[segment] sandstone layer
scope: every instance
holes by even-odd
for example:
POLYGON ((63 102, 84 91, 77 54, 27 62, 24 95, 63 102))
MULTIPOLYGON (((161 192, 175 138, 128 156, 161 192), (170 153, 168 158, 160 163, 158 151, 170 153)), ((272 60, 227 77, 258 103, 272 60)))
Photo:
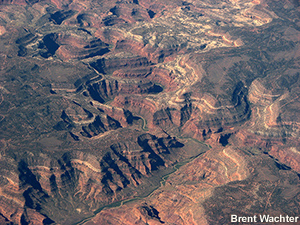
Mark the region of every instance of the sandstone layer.
POLYGON ((0 223, 7 224, 211 224, 229 224, 229 214, 245 215, 264 214, 297 216, 299 212, 300 143, 299 98, 300 42, 299 2, 290 0, 278 1, 265 0, 213 1, 161 1, 155 0, 71 1, 49 0, 41 1, 0 1, 0 162, 0 223))

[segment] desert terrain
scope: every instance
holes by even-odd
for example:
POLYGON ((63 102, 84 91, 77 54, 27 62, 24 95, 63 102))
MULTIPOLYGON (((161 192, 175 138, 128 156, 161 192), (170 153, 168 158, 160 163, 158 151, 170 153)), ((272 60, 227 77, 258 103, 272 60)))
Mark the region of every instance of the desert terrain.
POLYGON ((82 0, 0 0, 0 224, 43 225, 55 224, 68 225, 74 224, 97 225, 109 224, 172 225, 202 225, 231 224, 229 215, 250 216, 261 214, 300 216, 300 2, 296 0, 164 0, 82 0))

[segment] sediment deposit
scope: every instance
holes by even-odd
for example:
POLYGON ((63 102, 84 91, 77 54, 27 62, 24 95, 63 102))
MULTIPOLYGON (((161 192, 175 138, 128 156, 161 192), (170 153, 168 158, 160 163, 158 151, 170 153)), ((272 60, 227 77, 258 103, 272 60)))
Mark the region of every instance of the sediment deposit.
POLYGON ((248 0, 232 1, 157 1, 142 0, 100 1, 11 1, 0 1, 0 162, 0 223, 7 224, 162 224, 228 224, 231 213, 249 216, 257 213, 299 215, 299 134, 299 89, 299 4, 295 1, 248 0))

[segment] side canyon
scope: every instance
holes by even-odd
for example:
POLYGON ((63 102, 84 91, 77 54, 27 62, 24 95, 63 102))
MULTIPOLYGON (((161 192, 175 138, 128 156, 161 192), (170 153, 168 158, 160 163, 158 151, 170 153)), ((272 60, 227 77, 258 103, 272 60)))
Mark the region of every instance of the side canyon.
POLYGON ((300 102, 300 3, 296 0, 202 0, 164 0, 105 0, 101 1, 89 0, 0 0, 0 224, 43 225, 52 224, 110 224, 123 225, 190 224, 201 225, 230 224, 230 215, 251 216, 258 214, 300 216, 300 102))

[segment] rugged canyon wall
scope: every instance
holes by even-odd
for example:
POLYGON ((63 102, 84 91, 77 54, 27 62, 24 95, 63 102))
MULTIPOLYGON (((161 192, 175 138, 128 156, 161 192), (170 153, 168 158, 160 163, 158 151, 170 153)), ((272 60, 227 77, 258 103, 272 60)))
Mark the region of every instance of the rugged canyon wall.
POLYGON ((297 1, 242 0, 238 1, 150 1, 146 0, 120 1, 0 1, 0 224, 213 224, 228 224, 231 214, 250 216, 254 214, 280 214, 294 216, 299 215, 299 89, 299 39, 300 35, 299 6, 297 1))

